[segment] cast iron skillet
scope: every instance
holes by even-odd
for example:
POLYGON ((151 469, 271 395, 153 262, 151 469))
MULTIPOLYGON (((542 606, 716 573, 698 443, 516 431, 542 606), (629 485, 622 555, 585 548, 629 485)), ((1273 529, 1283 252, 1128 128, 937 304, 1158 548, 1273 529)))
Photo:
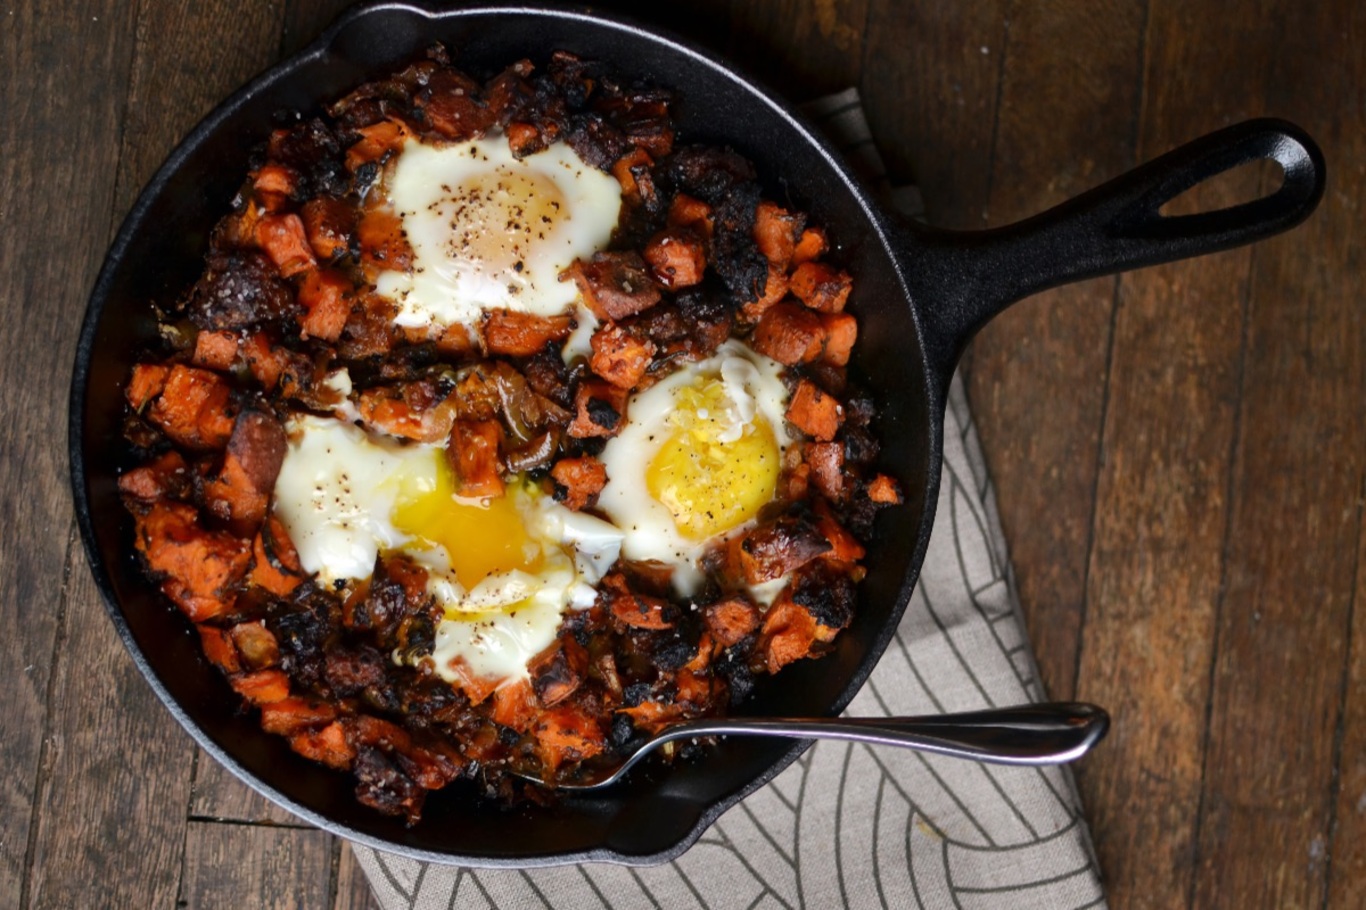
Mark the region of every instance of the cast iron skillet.
POLYGON ((485 76, 524 56, 541 61, 560 48, 679 90, 681 132, 688 140, 731 145, 757 163, 769 196, 806 211, 826 227, 857 287, 850 306, 862 325, 852 370, 876 393, 884 466, 901 480, 907 502, 882 514, 856 619, 831 656, 786 667, 779 684, 760 687, 745 713, 801 716, 838 713, 863 683, 892 636, 918 576, 932 523, 940 474, 944 400, 954 363, 975 330, 1013 301, 1057 284, 1232 247, 1288 229, 1310 215, 1322 193, 1325 167, 1319 150, 1297 127, 1278 121, 1253 121, 1207 136, 1036 218, 985 233, 947 233, 895 225, 878 209, 833 152, 789 107, 713 56, 674 38, 587 12, 518 5, 438 11, 395 2, 353 8, 301 54, 270 70, 225 101, 177 149, 138 199, 108 255, 89 304, 76 358, 69 424, 73 491, 86 553, 115 625, 150 685, 202 747, 263 794, 319 827, 367 844, 427 860, 494 866, 526 866, 590 860, 653 864, 679 855, 721 813, 786 767, 805 748, 743 739, 725 742, 704 760, 653 773, 644 770, 614 791, 569 800, 557 808, 504 810, 475 804, 459 784, 430 798, 421 824, 409 829, 356 803, 349 776, 327 771, 291 753, 283 739, 262 733, 202 654, 196 634, 144 579, 134 559, 130 524, 115 489, 121 460, 122 387, 135 356, 156 333, 150 302, 170 303, 199 273, 209 229, 227 209, 252 149, 269 133, 272 113, 284 109, 313 110, 366 78, 401 64, 439 39, 463 69, 485 76), (1254 159, 1273 159, 1284 167, 1285 181, 1271 196, 1226 210, 1182 217, 1160 217, 1161 205, 1208 177, 1254 159))

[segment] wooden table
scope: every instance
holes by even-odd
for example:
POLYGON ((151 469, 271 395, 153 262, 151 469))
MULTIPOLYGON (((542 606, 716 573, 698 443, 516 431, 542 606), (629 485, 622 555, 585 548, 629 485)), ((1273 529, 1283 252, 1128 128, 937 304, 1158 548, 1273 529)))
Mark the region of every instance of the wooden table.
MULTIPOLYGON (((1357 234, 1366 168, 1366 4, 1348 0, 1216 3, 1211 0, 820 0, 703 0, 646 14, 737 58, 796 100, 856 83, 895 176, 920 183, 934 224, 966 228, 1005 223, 1059 201, 1195 135, 1253 115, 1296 119, 1324 144, 1331 175, 1319 214, 1295 232, 1252 248, 1067 288, 1024 302, 983 331, 966 360, 971 400, 986 448, 1030 630, 1050 693, 1109 705, 1114 732, 1078 773, 1113 906, 1361 907, 1366 901, 1366 622, 1353 623, 1355 600, 1366 592, 1362 519, 1366 457, 1366 299, 1357 234)), ((104 618, 75 534, 61 437, 75 333, 104 250, 139 189, 178 138, 232 88, 313 37, 344 3, 337 1, 25 0, 1 5, 0 299, 3 303, 4 532, 0 547, 0 657, 6 683, 0 709, 0 906, 366 906, 369 897, 346 846, 270 808, 198 752, 151 695, 104 618)), ((1253 169, 1201 187, 1195 203, 1208 208, 1264 192, 1273 176, 1253 169)))

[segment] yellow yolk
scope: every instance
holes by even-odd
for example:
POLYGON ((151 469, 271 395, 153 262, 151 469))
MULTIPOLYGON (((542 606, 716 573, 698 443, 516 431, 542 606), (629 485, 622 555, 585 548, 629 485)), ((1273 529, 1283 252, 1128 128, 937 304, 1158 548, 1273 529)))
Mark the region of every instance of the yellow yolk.
POLYGON ((432 450, 430 454, 435 465, 431 474, 404 476, 392 513, 392 522, 396 529, 425 543, 443 547, 449 556, 451 567, 461 585, 468 590, 492 574, 517 570, 535 574, 542 568, 542 549, 528 535, 523 517, 511 496, 492 498, 485 501, 456 500, 452 471, 439 450, 432 450))
POLYGON ((780 468, 779 446, 769 423, 759 415, 746 424, 737 424, 728 416, 727 395, 723 381, 710 381, 700 389, 690 388, 679 391, 677 409, 670 414, 667 422, 675 428, 646 469, 646 486, 649 494, 669 510, 680 533, 689 540, 700 541, 725 532, 753 518, 774 496, 780 468))

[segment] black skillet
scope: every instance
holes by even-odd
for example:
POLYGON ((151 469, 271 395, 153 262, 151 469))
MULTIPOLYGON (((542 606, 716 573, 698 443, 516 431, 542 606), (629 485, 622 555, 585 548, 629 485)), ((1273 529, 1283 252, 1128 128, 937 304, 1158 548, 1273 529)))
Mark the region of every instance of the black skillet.
POLYGON ((1324 163, 1316 145, 1295 126, 1274 120, 1246 123, 1209 135, 1038 217, 988 233, 950 233, 900 226, 885 217, 827 144, 782 102, 707 52, 648 29, 585 12, 520 5, 438 11, 400 3, 380 3, 350 10, 304 52, 272 69, 229 98, 195 129, 157 173, 122 226, 92 294, 76 357, 69 430, 74 497, 88 558, 112 619, 147 681, 200 745, 256 789, 315 825, 364 843, 427 860, 494 866, 527 866, 589 860, 652 864, 680 855, 720 814, 794 761, 804 747, 749 739, 727 741, 702 760, 663 771, 641 771, 610 792, 572 799, 557 808, 504 810, 478 804, 458 785, 431 797, 421 823, 410 830, 357 804, 350 779, 307 762, 244 714, 219 673, 204 661, 194 632, 145 580, 134 561, 130 525, 115 490, 121 459, 122 387, 134 357, 155 335, 151 302, 171 302, 199 273, 208 231, 227 206, 246 168, 248 152, 267 135, 274 111, 310 110, 441 40, 461 68, 487 75, 520 58, 543 60, 560 48, 679 90, 681 132, 687 140, 731 145, 757 163, 769 196, 811 213, 838 245, 838 256, 857 280, 850 307, 862 324, 853 369, 877 395, 884 465, 902 481, 907 502, 881 515, 856 620, 830 656, 792 665, 745 706, 745 713, 798 716, 836 713, 846 706, 882 654, 912 593, 931 530, 940 475, 945 395, 955 362, 975 330, 1014 300, 1061 283, 1219 250, 1267 237, 1298 224, 1312 212, 1323 191, 1324 163), (1188 188, 1233 166, 1259 159, 1277 160, 1286 172, 1282 186, 1266 198, 1220 211, 1164 218, 1158 209, 1188 188))

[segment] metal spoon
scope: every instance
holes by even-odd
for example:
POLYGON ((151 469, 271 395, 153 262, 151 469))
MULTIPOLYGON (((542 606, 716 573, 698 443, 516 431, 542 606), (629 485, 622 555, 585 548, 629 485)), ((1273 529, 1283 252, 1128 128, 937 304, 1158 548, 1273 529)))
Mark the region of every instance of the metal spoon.
POLYGON ((1110 719, 1103 709, 1087 703, 1042 703, 970 712, 912 717, 870 718, 721 718, 686 721, 668 728, 644 742, 621 764, 614 768, 581 768, 576 777, 553 784, 558 789, 580 791, 604 788, 620 780, 633 765, 658 746, 675 740, 724 735, 752 735, 807 739, 831 739, 870 744, 898 746, 996 764, 1037 766, 1070 762, 1082 756, 1106 735, 1110 719))

